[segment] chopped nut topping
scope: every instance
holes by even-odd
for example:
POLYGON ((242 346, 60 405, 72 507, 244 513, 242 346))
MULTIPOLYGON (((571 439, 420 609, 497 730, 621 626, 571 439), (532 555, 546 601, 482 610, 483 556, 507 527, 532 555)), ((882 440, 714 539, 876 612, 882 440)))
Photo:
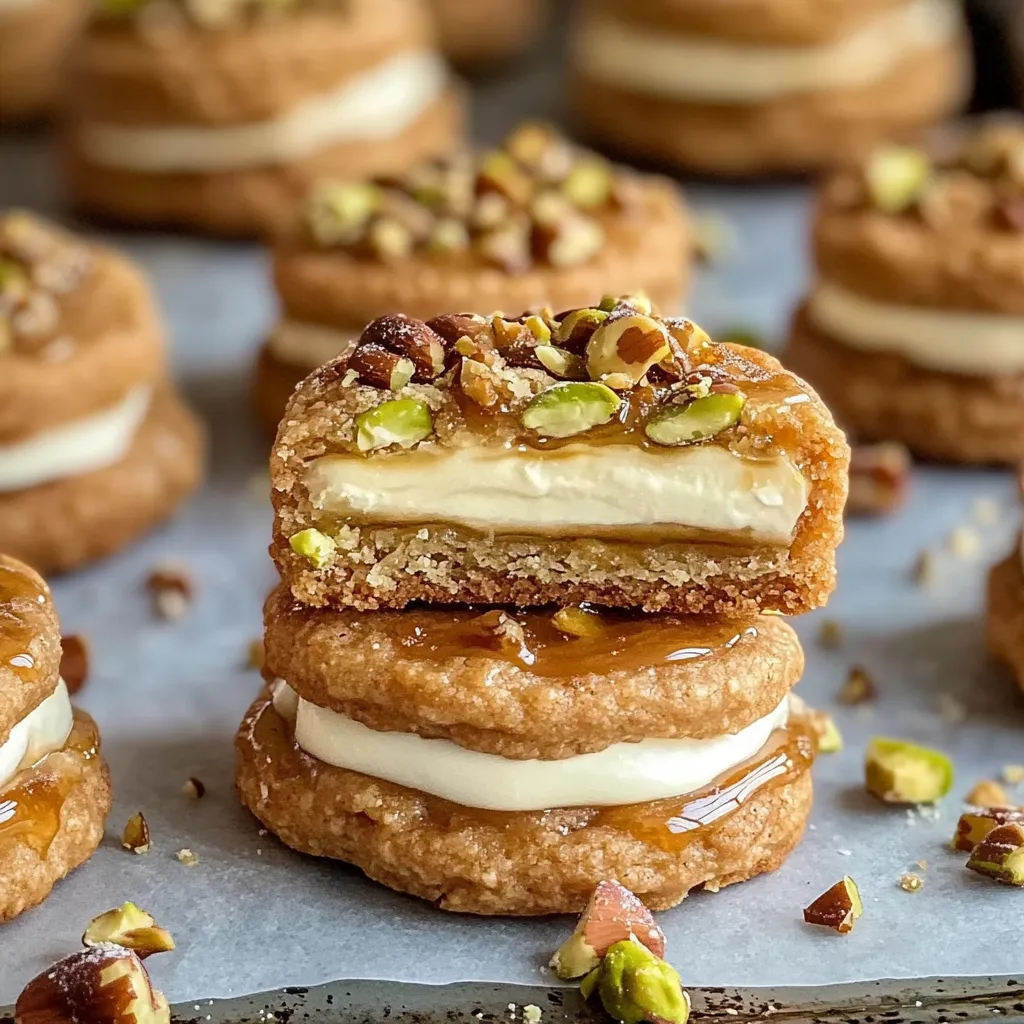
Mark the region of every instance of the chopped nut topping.
POLYGON ((867 790, 884 802, 900 804, 934 804, 947 794, 953 785, 954 773, 952 762, 941 752, 901 740, 878 738, 871 741, 865 756, 865 782, 867 790))
POLYGON ((967 865, 969 869, 1001 883, 1020 887, 1024 886, 1024 824, 1012 822, 997 827, 990 831, 973 850, 967 865))
POLYGON ((858 887, 852 877, 846 876, 823 894, 802 912, 806 923, 829 927, 843 935, 852 931, 855 921, 862 916, 863 906, 858 887))
POLYGON ((306 225, 317 245, 343 248, 358 256, 370 256, 385 262, 403 260, 417 253, 441 262, 462 258, 467 251, 513 275, 524 272, 535 264, 566 268, 586 263, 601 249, 605 235, 600 218, 623 207, 621 184, 628 173, 616 169, 596 155, 575 147, 546 125, 526 123, 515 130, 500 148, 469 157, 465 154, 417 166, 403 176, 356 183, 320 183, 311 194, 306 208, 306 225))
POLYGON ((88 644, 84 636, 76 634, 61 637, 62 654, 60 664, 60 677, 64 680, 69 694, 75 695, 87 681, 89 670, 89 649, 88 644))
POLYGON ((860 666, 853 666, 850 670, 846 681, 840 691, 838 699, 841 703, 852 706, 873 702, 877 697, 877 687, 872 677, 860 666))
POLYGON ((1004 807, 976 807, 964 812, 958 820, 957 829, 951 844, 954 849, 970 853, 994 828, 1011 823, 1024 823, 1024 807, 1004 807))
POLYGON ((158 617, 167 620, 175 620, 180 618, 186 613, 194 595, 194 587, 191 577, 183 567, 168 563, 155 567, 146 579, 146 586, 152 597, 154 610, 158 617))
POLYGON ((202 781, 195 777, 189 777, 183 785, 183 792, 186 797, 191 800, 200 800, 205 794, 206 788, 202 781))
POLYGON ((151 849, 150 829, 144 816, 141 811, 132 815, 128 820, 124 829, 122 841, 123 848, 133 853, 141 855, 146 853, 151 849))
POLYGON ((824 711, 811 711, 809 715, 809 720, 818 742, 818 748, 821 753, 836 753, 843 749, 843 738, 833 718, 824 711))

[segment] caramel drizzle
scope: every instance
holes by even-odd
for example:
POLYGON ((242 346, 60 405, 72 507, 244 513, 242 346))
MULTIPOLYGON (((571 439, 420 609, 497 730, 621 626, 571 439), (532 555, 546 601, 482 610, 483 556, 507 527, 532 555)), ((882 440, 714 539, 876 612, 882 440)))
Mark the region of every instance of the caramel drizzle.
POLYGON ((0 560, 0 667, 8 666, 25 682, 33 682, 39 677, 35 660, 29 649, 35 634, 30 618, 34 609, 47 600, 47 596, 31 576, 14 563, 0 560))

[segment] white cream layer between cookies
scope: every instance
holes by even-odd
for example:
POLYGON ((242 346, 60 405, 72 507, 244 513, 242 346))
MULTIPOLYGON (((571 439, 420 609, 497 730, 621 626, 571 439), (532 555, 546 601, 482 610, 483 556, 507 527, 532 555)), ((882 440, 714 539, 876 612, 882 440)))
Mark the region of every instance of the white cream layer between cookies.
MULTIPOLYGON (((62 748, 66 742, 73 725, 73 711, 64 681, 59 680, 54 692, 11 729, 6 740, 0 746, 0 786, 4 785, 21 770, 32 765, 46 755, 62 748)), ((0 822, 3 814, 3 801, 0 799, 0 822)))
POLYGON ((286 320, 276 326, 267 343, 268 350, 279 361, 304 369, 312 370, 332 360, 352 346, 359 339, 361 328, 345 331, 324 325, 286 320))
POLYGON ((110 123, 86 123, 78 127, 78 141, 84 155, 91 163, 137 173, 206 173, 229 172, 290 163, 342 142, 368 142, 396 137, 412 124, 443 92, 448 84, 448 72, 440 57, 430 52, 409 52, 395 56, 359 76, 347 78, 336 89, 309 99, 277 118, 226 127, 128 127, 110 123))
POLYGON ((715 445, 651 452, 630 444, 597 446, 573 444, 551 452, 475 447, 452 449, 431 454, 401 453, 371 457, 325 456, 311 463, 305 481, 313 505, 320 510, 388 522, 446 522, 482 529, 530 533, 545 531, 572 537, 573 531, 663 527, 736 535, 744 540, 787 545, 807 504, 810 484, 787 458, 746 459, 715 445))
POLYGON ((651 801, 698 791, 760 752, 775 730, 786 725, 790 712, 788 695, 774 711, 735 734, 705 739, 648 739, 633 743, 615 743, 601 751, 557 760, 515 760, 467 749, 445 739, 428 739, 409 733, 377 732, 341 714, 302 699, 280 679, 274 684, 274 707, 283 718, 293 722, 296 745, 319 761, 424 792, 463 806, 490 810, 523 812, 574 806, 614 806, 651 801))
POLYGON ((151 400, 151 388, 141 387, 132 390, 116 405, 87 416, 35 434, 22 441, 0 446, 0 494, 24 489, 60 479, 98 470, 118 462, 127 454, 139 426, 147 414, 151 400))
POLYGON ((674 99, 720 103, 754 103, 792 94, 861 87, 882 80, 911 55, 946 45, 963 30, 958 6, 953 0, 914 0, 880 13, 842 39, 819 45, 758 46, 639 27, 604 12, 584 15, 575 38, 575 64, 588 77, 631 91, 674 99))
POLYGON ((952 310, 885 303, 863 297, 833 282, 820 281, 807 302, 807 316, 814 327, 847 346, 869 352, 886 352, 898 354, 917 366, 946 373, 971 376, 1024 373, 1024 318, 985 312, 952 310))

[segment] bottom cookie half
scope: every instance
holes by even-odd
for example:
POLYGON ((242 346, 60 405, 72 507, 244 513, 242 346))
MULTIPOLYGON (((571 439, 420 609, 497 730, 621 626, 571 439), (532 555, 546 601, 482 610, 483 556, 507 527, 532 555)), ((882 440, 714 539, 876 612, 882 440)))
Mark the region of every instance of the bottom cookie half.
POLYGON ((27 563, 44 574, 69 570, 121 548, 169 517, 200 482, 204 460, 203 431, 195 417, 169 387, 157 393, 126 457, 108 467, 17 491, 0 494, 0 550, 27 563))
POLYGON ((1015 550, 1007 559, 993 567, 989 576, 987 610, 987 638, 988 646, 993 655, 1010 667, 1022 689, 1024 689, 1024 570, 1021 553, 1015 550))
POLYGON ((71 733, 63 748, 50 754, 0 788, 0 922, 6 921, 45 900, 55 883, 90 858, 102 839, 104 824, 112 802, 108 770, 99 752, 99 736, 91 717, 78 710, 71 733))
POLYGON ((288 724, 275 710, 266 692, 251 707, 237 736, 238 786, 244 805, 288 846, 305 853, 348 861, 388 887, 436 902, 444 910, 483 914, 533 915, 579 912, 600 880, 615 878, 655 909, 674 907, 697 885, 713 890, 779 867, 801 839, 811 804, 810 764, 814 755, 814 741, 797 727, 779 731, 756 758, 703 793, 626 807, 565 809, 520 813, 485 811, 459 806, 423 793, 320 762, 296 747, 288 724))

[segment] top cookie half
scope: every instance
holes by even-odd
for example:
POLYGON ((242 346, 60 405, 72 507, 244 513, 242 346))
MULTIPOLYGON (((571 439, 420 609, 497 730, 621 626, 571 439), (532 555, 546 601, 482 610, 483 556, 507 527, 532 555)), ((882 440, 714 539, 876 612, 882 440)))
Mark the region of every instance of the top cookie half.
POLYGON ((823 604, 834 585, 834 549, 841 538, 849 449, 817 395, 770 356, 741 346, 714 343, 690 320, 654 316, 645 300, 628 297, 554 315, 547 311, 513 320, 462 313, 425 322, 394 315, 370 323, 351 357, 323 366, 298 387, 281 425, 271 459, 275 525, 272 554, 294 597, 313 606, 402 607, 413 601, 531 605, 582 602, 653 610, 742 614, 768 609, 797 614, 823 604))

